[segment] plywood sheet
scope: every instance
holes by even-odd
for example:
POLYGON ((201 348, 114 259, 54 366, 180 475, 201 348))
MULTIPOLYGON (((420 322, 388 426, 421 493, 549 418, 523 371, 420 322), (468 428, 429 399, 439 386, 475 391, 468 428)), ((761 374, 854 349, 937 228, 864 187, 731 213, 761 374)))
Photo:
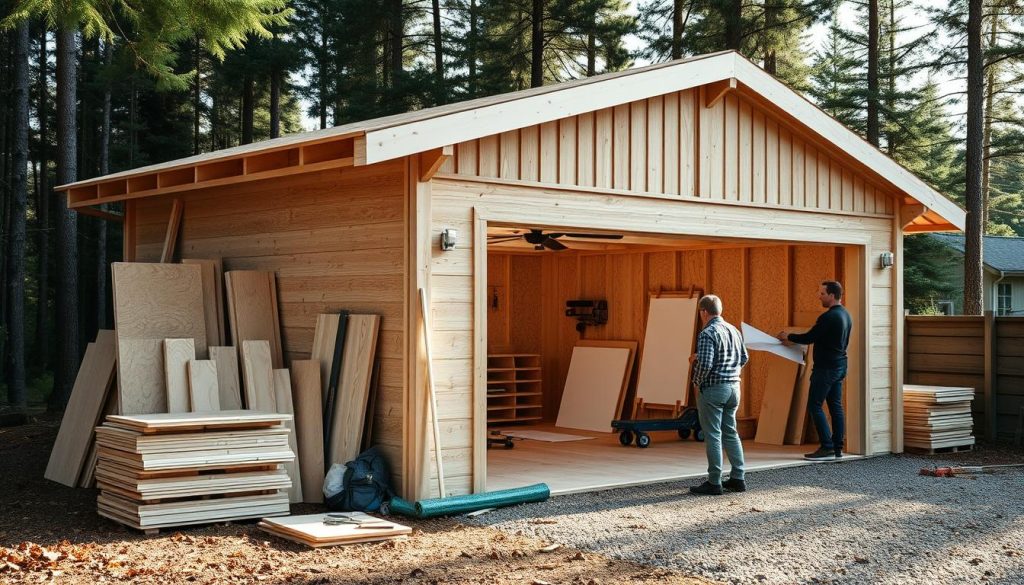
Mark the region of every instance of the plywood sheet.
POLYGON ((284 365, 281 339, 275 274, 271 272, 257 271, 230 271, 225 274, 226 289, 233 346, 240 347, 242 342, 249 340, 267 340, 270 345, 272 368, 280 368, 284 365))
POLYGON ((767 362, 767 371, 756 435, 754 442, 775 445, 784 445, 791 404, 793 400, 799 367, 798 363, 773 355, 765 355, 764 358, 767 362))
POLYGON ((113 263, 112 268, 113 280, 114 314, 117 333, 117 366, 120 412, 124 414, 141 414, 167 412, 166 385, 163 374, 163 340, 169 338, 194 339, 197 355, 204 356, 206 352, 206 334, 201 281, 201 269, 194 265, 129 263, 113 263))
MULTIPOLYGON (((296 427, 294 419, 285 422, 285 426, 290 430, 288 437, 289 447, 296 457, 284 466, 291 480, 291 486, 288 491, 290 502, 302 502, 303 498, 302 492, 300 458, 296 435, 296 427)), ((279 413, 294 415, 291 381, 289 370, 285 369, 275 369, 273 373, 275 400, 279 413)))
POLYGON ((225 326, 224 322, 222 274, 222 261, 218 259, 183 259, 181 263, 198 265, 201 269, 201 275, 204 309, 207 333, 207 346, 224 346, 224 341, 225 326))
POLYGON ((380 319, 379 315, 349 315, 344 345, 338 392, 333 413, 328 458, 329 463, 345 463, 352 460, 359 454, 367 411, 367 404, 376 350, 380 319))
POLYGON ((250 410, 222 411, 215 413, 165 413, 130 415, 112 415, 107 417, 107 424, 145 431, 178 431, 186 429, 200 430, 204 428, 251 428, 281 424, 291 417, 271 411, 257 412, 250 410))
POLYGON ((629 340, 581 340, 576 343, 576 347, 594 347, 625 348, 629 350, 629 354, 615 413, 615 418, 622 418, 624 410, 626 397, 631 380, 638 342, 629 340))
POLYGON ((272 360, 270 343, 265 340, 248 340, 242 342, 242 359, 244 388, 247 409, 265 412, 277 412, 277 407, 275 399, 274 382, 271 364, 272 360))
POLYGON ((679 400, 685 405, 687 400, 690 377, 688 358, 694 351, 694 338, 697 320, 697 298, 664 297, 660 298, 651 298, 640 361, 636 396, 649 404, 661 404, 674 405, 679 400))
POLYGON ((217 382, 220 409, 227 410, 237 410, 242 408, 237 349, 233 346, 216 346, 209 349, 210 357, 212 361, 216 362, 217 382))
POLYGON ((164 372, 167 395, 168 413, 191 412, 190 401, 188 362, 196 358, 194 339, 164 339, 164 372))
POLYGON ((340 318, 339 314, 320 314, 317 318, 311 355, 311 359, 317 361, 320 367, 320 375, 321 389, 320 394, 322 403, 321 409, 326 401, 328 381, 330 377, 340 318))
POLYGON ((321 364, 319 360, 296 360, 291 362, 291 373, 292 393, 295 421, 295 432, 297 441, 302 487, 302 500, 307 503, 321 503, 323 499, 322 489, 324 476, 323 421, 320 378, 321 364))
POLYGON ((192 412, 218 412, 220 408, 218 385, 217 364, 212 360, 190 360, 188 363, 189 395, 192 412))
POLYGON ((317 514, 264 519, 259 527, 272 534, 302 542, 311 546, 324 546, 346 544, 393 538, 411 533, 410 527, 377 518, 361 512, 350 513, 352 519, 381 525, 381 528, 360 528, 354 524, 327 525, 323 523, 327 514, 317 514))
MULTIPOLYGON (((805 354, 805 364, 800 367, 800 374, 794 392, 789 414, 785 440, 786 444, 803 444, 805 437, 808 419, 808 405, 810 377, 813 370, 813 353, 809 349, 805 354)), ((803 331, 799 328, 790 328, 786 331, 803 331)))
POLYGON ((96 343, 89 343, 77 376, 43 477, 70 487, 75 487, 92 444, 93 429, 99 421, 114 375, 116 349, 114 331, 102 330, 97 333, 96 343))
POLYGON ((578 347, 574 347, 556 424, 559 427, 611 432, 610 422, 615 418, 623 378, 626 374, 626 369, 630 351, 626 348, 578 347))

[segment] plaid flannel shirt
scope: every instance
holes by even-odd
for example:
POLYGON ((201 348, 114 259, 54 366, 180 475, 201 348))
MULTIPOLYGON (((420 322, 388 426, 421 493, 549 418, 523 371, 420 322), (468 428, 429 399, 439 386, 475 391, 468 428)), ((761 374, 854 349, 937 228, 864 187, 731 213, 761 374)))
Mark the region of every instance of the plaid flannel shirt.
POLYGON ((698 335, 693 378, 693 383, 699 388, 711 385, 739 382, 741 369, 748 362, 748 354, 739 331, 718 315, 710 320, 698 335))

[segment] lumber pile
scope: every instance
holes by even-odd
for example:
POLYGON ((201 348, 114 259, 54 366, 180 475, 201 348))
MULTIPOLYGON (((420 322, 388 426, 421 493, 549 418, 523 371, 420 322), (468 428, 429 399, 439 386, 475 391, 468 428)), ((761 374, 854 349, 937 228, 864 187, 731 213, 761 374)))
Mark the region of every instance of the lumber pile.
POLYGON ((364 513, 353 512, 342 514, 317 514, 279 518, 265 518, 259 524, 259 528, 268 533, 283 539, 317 548, 331 546, 397 539, 411 533, 410 527, 374 517, 364 513))
POLYGON ((972 446, 975 442, 973 435, 973 419, 971 413, 971 404, 974 394, 974 388, 913 385, 903 385, 904 402, 904 448, 933 452, 943 449, 953 449, 972 446))
POLYGON ((287 472, 280 466, 296 459, 289 445, 288 415, 239 410, 214 413, 182 413, 109 416, 104 424, 96 428, 98 509, 100 515, 134 528, 148 531, 168 527, 289 514, 288 491, 291 485, 287 472))

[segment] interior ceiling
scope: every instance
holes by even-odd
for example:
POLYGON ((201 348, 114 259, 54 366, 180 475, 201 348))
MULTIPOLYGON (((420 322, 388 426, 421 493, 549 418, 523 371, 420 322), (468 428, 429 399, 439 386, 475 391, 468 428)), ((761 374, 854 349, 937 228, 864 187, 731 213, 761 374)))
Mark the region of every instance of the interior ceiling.
POLYGON ((703 238, 679 236, 657 236, 580 228, 550 228, 489 225, 487 230, 488 240, 488 249, 492 251, 550 253, 557 253, 558 251, 545 248, 538 251, 535 245, 528 242, 521 236, 528 233, 533 229, 540 229, 546 234, 586 233, 591 234, 622 235, 621 239, 610 240, 593 238, 584 238, 562 235, 556 240, 569 250, 584 251, 610 251, 636 249, 642 248, 646 250, 661 248, 669 250, 720 248, 728 248, 770 245, 777 245, 784 242, 750 241, 726 238, 703 238))

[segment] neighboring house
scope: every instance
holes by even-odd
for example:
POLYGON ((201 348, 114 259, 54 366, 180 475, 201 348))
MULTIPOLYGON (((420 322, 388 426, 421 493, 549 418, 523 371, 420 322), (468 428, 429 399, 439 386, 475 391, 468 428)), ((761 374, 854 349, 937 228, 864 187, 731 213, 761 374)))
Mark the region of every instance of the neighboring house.
MULTIPOLYGON (((983 285, 984 311, 993 310, 998 315, 1024 316, 1024 237, 985 236, 983 244, 983 285)), ((956 283, 958 290, 962 292, 963 272, 964 234, 933 233, 928 236, 944 244, 956 253, 957 259, 955 270, 950 272, 950 280, 956 283)), ((939 301, 939 308, 948 314, 962 314, 962 293, 954 299, 939 301)))

